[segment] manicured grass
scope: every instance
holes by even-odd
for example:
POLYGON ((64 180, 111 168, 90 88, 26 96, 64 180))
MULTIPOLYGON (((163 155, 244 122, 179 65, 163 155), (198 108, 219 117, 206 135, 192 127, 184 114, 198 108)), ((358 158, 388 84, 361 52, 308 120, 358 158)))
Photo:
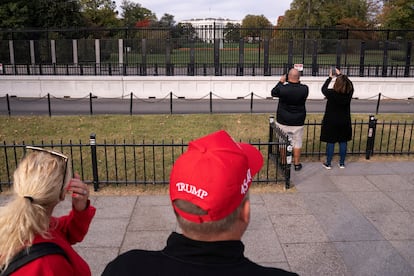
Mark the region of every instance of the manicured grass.
MULTIPOLYGON (((105 139, 109 141, 129 141, 133 139, 140 141, 156 142, 173 140, 186 142, 219 129, 226 129, 236 140, 247 141, 268 140, 268 122, 269 114, 194 114, 192 115, 105 115, 83 116, 55 116, 51 117, 45 116, 0 116, 0 142, 10 144, 14 142, 18 144, 44 141, 46 143, 53 141, 57 142, 61 140, 65 143, 71 140, 76 141, 81 140, 87 142, 91 133, 95 133, 98 141, 105 139)), ((378 121, 412 121, 412 114, 377 114, 378 121)), ((352 120, 367 122, 368 118, 367 114, 352 114, 352 120)), ((323 114, 308 114, 306 120, 320 122, 323 114)))
MULTIPOLYGON (((15 116, 9 117, 0 115, 0 143, 8 145, 18 144, 60 144, 79 143, 88 144, 90 133, 96 133, 97 143, 112 143, 116 144, 129 143, 185 143, 204 135, 223 128, 231 134, 235 140, 249 142, 268 141, 269 131, 269 114, 194 114, 192 115, 107 115, 81 116, 15 116)), ((142 185, 109 185, 96 194, 130 194, 167 193, 166 186, 142 185)), ((385 122, 407 121, 412 122, 413 118, 412 114, 377 114, 378 123, 385 122)), ((116 179, 113 171, 115 158, 113 148, 109 146, 108 153, 110 179, 116 179)), ((90 156, 84 156, 84 165, 85 179, 91 179, 90 156)), ((310 124, 320 124, 323 114, 308 114, 307 119, 310 124)), ((276 191, 274 185, 255 185, 256 192, 276 191)), ((352 120, 359 122, 367 122, 368 118, 367 114, 352 114, 352 120)), ((319 138, 312 138, 303 147, 311 148, 319 143, 319 138)), ((364 145, 366 142, 366 130, 364 128, 362 137, 356 136, 355 141, 364 145)), ((166 164, 164 172, 159 172, 164 166, 154 166, 157 170, 156 174, 164 173, 168 174, 170 164, 166 164)), ((0 175, 6 176, 4 160, 0 160, 0 175)), ((319 137, 320 126, 308 127, 316 134, 312 137, 319 137)), ((79 152, 76 148, 72 153, 74 158, 80 161, 79 152)), ((158 161, 160 157, 156 154, 154 159, 157 164, 162 164, 162 161, 158 161)), ((403 159, 408 157, 396 155, 391 157, 395 160, 399 158, 403 159)), ((394 129, 389 136, 394 138, 398 132, 394 129)), ((74 164, 75 171, 80 171, 80 164, 74 164)), ((365 156, 352 156, 349 160, 354 160, 365 156)), ((409 133, 405 133, 406 141, 410 140, 409 133)), ((283 185, 277 185, 279 191, 283 191, 283 185)), ((302 158, 312 160, 318 157, 302 158)), ((128 171, 131 180, 133 172, 128 171)), ((120 165, 119 174, 123 170, 120 165)), ((172 156, 167 152, 165 156, 172 156)), ((99 157, 104 155, 101 151, 99 157)), ((128 159, 128 163, 134 161, 128 159)), ((172 150, 167 147, 166 151, 172 150)), ((151 159, 151 155, 146 156, 151 159)), ((178 150, 175 154, 179 154, 178 150)))
MULTIPOLYGON (((211 44, 207 44, 204 48, 195 48, 194 54, 195 62, 201 64, 205 63, 210 64, 214 63, 214 49, 211 44)), ((257 64, 260 62, 262 65, 264 61, 264 48, 252 47, 245 47, 243 54, 243 59, 246 64, 253 63, 257 64)), ((227 46, 221 49, 219 53, 220 63, 232 63, 237 64, 239 61, 239 50, 237 47, 231 48, 227 46)), ((366 50, 364 57, 364 64, 368 66, 383 65, 384 59, 383 51, 375 50, 366 50)), ((186 64, 190 63, 190 48, 179 48, 173 50, 171 54, 171 62, 174 64, 186 64)), ((269 54, 269 62, 272 64, 284 64, 288 62, 288 54, 286 49, 282 50, 272 49, 269 54)), ((405 66, 405 52, 398 50, 393 50, 388 53, 387 65, 405 66)), ((297 63, 312 64, 312 53, 302 53, 301 49, 297 49, 292 57, 293 61, 297 63)), ((335 64, 337 57, 335 54, 323 53, 318 53, 317 60, 318 64, 335 64)), ((360 62, 360 55, 357 51, 356 53, 341 54, 342 63, 346 60, 348 65, 358 65, 360 62)), ((150 63, 164 64, 166 61, 166 56, 163 52, 158 54, 147 54, 146 61, 150 63)), ((128 54, 128 61, 131 63, 138 63, 142 62, 142 54, 138 52, 132 52, 128 54)), ((118 62, 118 53, 113 53, 110 58, 111 62, 118 62)))
POLYGON ((13 142, 19 143, 23 141, 27 143, 31 142, 50 141, 88 140, 91 133, 95 133, 98 141, 105 139, 109 141, 135 140, 140 141, 144 140, 149 142, 154 141, 170 140, 178 141, 182 140, 186 142, 202 135, 221 129, 226 129, 234 138, 242 140, 255 139, 267 139, 268 131, 268 115, 263 114, 259 115, 240 114, 238 115, 138 115, 130 116, 126 115, 78 116, 57 116, 53 117, 41 116, 26 116, 0 117, 0 141, 13 142))

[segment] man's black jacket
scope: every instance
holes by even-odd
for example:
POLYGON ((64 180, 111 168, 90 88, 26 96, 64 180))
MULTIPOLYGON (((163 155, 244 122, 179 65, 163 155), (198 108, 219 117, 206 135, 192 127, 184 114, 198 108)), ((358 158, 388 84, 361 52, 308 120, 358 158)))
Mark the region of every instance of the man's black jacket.
POLYGON ((160 251, 132 250, 125 253, 119 256, 113 261, 107 265, 102 275, 104 276, 113 275, 173 275, 221 276, 236 275, 241 276, 246 275, 297 275, 297 274, 276 268, 263 267, 251 261, 244 256, 244 244, 240 241, 230 241, 208 242, 197 241, 189 239, 182 235, 173 232, 168 239, 166 247, 160 251))

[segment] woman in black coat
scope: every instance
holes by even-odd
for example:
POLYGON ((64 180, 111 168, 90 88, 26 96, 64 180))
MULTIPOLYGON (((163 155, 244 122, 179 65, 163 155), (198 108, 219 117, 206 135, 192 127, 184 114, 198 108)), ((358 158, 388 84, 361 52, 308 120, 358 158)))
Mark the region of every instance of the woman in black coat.
POLYGON ((339 151, 340 155, 339 168, 345 168, 345 160, 347 149, 347 141, 352 140, 352 131, 350 105, 354 89, 352 83, 346 75, 342 75, 340 71, 335 67, 336 79, 333 88, 328 88, 333 76, 333 72, 331 71, 328 78, 325 82, 321 89, 323 94, 327 100, 324 116, 322 122, 322 124, 320 140, 327 143, 326 150, 326 161, 322 165, 327 169, 331 169, 331 163, 334 152, 335 143, 339 142, 339 151))

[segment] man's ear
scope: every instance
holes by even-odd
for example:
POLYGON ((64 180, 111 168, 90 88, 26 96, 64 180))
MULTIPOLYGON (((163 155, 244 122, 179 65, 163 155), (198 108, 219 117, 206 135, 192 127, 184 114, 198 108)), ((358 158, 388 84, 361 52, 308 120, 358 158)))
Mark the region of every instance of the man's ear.
POLYGON ((248 199, 246 199, 242 205, 241 207, 240 214, 240 219, 247 224, 249 224, 250 218, 250 200, 248 199))

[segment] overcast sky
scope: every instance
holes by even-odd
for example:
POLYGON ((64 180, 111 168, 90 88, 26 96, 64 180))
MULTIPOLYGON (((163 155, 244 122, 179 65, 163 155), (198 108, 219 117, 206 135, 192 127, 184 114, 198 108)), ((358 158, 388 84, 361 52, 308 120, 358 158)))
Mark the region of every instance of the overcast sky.
MULTIPOLYGON (((285 11, 289 9, 290 5, 293 0, 185 0, 129 0, 132 2, 139 3, 143 7, 148 9, 155 13, 158 19, 159 19, 166 13, 173 15, 176 22, 183 20, 195 18, 205 18, 209 17, 216 18, 222 18, 236 20, 242 20, 247 14, 256 15, 263 15, 274 25, 276 25, 277 19, 280 16, 284 15, 285 11)), ((123 0, 116 0, 117 6, 119 8, 123 0)))

